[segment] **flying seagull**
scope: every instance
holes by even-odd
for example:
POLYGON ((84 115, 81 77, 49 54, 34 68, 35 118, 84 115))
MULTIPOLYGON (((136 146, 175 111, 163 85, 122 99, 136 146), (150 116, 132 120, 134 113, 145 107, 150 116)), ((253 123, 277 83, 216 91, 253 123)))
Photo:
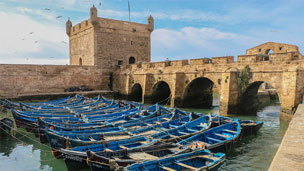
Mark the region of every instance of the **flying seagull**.
POLYGON ((62 18, 62 16, 57 16, 56 19, 62 18))
POLYGON ((48 8, 46 8, 43 10, 50 11, 50 9, 48 8))
POLYGON ((33 34, 35 32, 31 32, 28 34, 33 34))

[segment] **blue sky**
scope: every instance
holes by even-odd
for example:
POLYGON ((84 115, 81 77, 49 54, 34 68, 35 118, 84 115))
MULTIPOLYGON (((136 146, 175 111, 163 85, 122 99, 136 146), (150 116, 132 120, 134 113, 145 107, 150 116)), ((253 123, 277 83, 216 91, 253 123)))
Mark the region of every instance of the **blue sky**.
MULTIPOLYGON (((235 56, 245 53, 245 50, 262 43, 272 41, 298 45, 302 53, 304 45, 303 37, 304 21, 304 1, 300 0, 273 0, 269 1, 261 0, 160 0, 130 0, 131 8, 131 20, 135 22, 146 23, 146 19, 150 14, 154 17, 155 23, 155 29, 152 35, 152 61, 159 61, 169 58, 171 60, 232 55, 235 56)), ((99 16, 104 17, 123 20, 128 20, 128 0, 122 0, 5 0, 7 1, 0 0, 0 20, 1 24, 0 39, 0 63, 22 63, 45 64, 68 64, 68 38, 65 33, 65 23, 69 16, 74 25, 75 24, 89 17, 89 10, 93 3, 98 9, 99 16)))

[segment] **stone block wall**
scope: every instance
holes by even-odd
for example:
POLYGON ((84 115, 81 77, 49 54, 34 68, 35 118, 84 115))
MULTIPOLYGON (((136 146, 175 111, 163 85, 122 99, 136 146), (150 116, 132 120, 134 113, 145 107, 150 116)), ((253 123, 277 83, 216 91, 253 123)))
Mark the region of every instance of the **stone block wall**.
POLYGON ((222 64, 233 63, 234 61, 234 56, 227 56, 223 57, 212 57, 212 63, 217 64, 222 64))
POLYGON ((292 52, 296 52, 298 51, 298 47, 294 45, 279 43, 272 42, 269 42, 262 44, 247 50, 246 51, 246 55, 262 54, 265 55, 269 53, 271 49, 273 52, 274 53, 281 53, 292 52))
POLYGON ((94 30, 93 26, 89 20, 87 20, 83 22, 72 27, 70 33, 70 64, 73 65, 94 65, 94 30))
POLYGON ((0 67, 0 95, 6 97, 16 97, 17 95, 28 94, 46 93, 63 92, 67 88, 74 86, 80 87, 78 86, 84 85, 95 90, 108 90, 109 76, 106 71, 100 68, 95 67, 91 66, 81 66, 51 65, 16 65, 2 64, 0 67))
POLYGON ((203 58, 199 59, 190 59, 190 65, 200 65, 207 64, 211 63, 211 59, 207 58, 203 58))

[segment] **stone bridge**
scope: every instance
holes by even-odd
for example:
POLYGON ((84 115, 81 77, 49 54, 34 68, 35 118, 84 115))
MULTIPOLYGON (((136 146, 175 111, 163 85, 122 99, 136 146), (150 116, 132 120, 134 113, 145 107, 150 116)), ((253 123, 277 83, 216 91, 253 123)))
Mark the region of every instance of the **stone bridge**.
POLYGON ((124 66, 114 72, 114 90, 119 91, 121 95, 126 95, 131 99, 148 103, 165 102, 170 103, 171 107, 175 106, 182 107, 210 107, 212 104, 213 87, 217 87, 220 97, 220 112, 222 115, 227 114, 233 114, 250 113, 250 105, 253 105, 259 88, 262 83, 266 83, 276 90, 281 104, 281 117, 291 118, 298 104, 301 103, 304 92, 304 71, 302 68, 304 64, 303 56, 298 52, 298 46, 269 42, 247 50, 245 55, 240 55, 235 62, 233 56, 218 57, 184 60, 136 64, 124 66))

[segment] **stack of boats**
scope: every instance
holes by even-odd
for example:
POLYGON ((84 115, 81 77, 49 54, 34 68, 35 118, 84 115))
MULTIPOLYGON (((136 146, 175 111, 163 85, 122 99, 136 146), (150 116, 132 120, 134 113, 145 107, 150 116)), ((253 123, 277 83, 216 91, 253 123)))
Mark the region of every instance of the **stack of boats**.
POLYGON ((32 132, 40 139, 41 143, 47 143, 51 146, 54 157, 58 158, 63 157, 69 170, 80 170, 84 169, 99 170, 165 170, 169 171, 180 170, 210 170, 218 168, 225 161, 225 153, 220 153, 229 150, 232 146, 240 137, 257 133, 263 122, 245 121, 210 114, 206 115, 190 112, 185 112, 175 108, 168 108, 157 104, 150 106, 145 106, 140 103, 116 100, 110 100, 100 96, 93 98, 88 98, 78 95, 57 100, 38 103, 17 103, 5 100, 0 102, 5 107, 11 109, 17 127, 21 127, 32 132))

